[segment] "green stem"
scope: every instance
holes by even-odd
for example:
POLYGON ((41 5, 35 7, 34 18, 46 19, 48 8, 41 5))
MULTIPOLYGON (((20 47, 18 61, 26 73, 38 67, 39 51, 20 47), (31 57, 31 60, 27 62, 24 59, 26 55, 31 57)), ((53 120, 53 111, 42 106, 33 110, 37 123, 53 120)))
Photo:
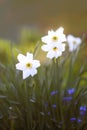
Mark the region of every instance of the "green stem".
POLYGON ((25 84, 26 94, 26 108, 27 114, 26 112, 27 124, 27 130, 31 130, 32 128, 31 121, 32 123, 31 117, 32 115, 31 114, 29 101, 29 95, 28 90, 29 88, 27 87, 29 87, 27 83, 27 80, 25 80, 25 84))
POLYGON ((10 130, 14 130, 14 119, 11 119, 11 126, 10 130))
POLYGON ((59 104, 61 117, 62 123, 62 130, 65 130, 65 126, 64 119, 63 110, 62 106, 61 95, 59 98, 59 104))
POLYGON ((72 56, 71 54, 69 66, 68 79, 66 85, 66 87, 69 87, 71 84, 72 72, 73 67, 72 66, 72 56))
POLYGON ((64 124, 63 106, 62 106, 62 97, 61 97, 61 90, 63 89, 61 87, 63 87, 61 86, 61 82, 60 81, 61 81, 61 76, 59 75, 61 71, 61 68, 60 68, 60 59, 59 59, 56 61, 55 68, 54 72, 56 75, 55 76, 57 76, 55 77, 56 80, 58 81, 55 81, 55 86, 56 86, 56 89, 58 87, 58 98, 59 98, 59 111, 60 111, 61 120, 63 124, 62 124, 62 130, 65 130, 65 124, 64 124), (56 74, 57 72, 58 74, 56 74), (57 70, 59 70, 57 71, 57 70), (56 77, 58 77, 56 78, 56 77), (58 78, 58 80, 57 79, 58 78))

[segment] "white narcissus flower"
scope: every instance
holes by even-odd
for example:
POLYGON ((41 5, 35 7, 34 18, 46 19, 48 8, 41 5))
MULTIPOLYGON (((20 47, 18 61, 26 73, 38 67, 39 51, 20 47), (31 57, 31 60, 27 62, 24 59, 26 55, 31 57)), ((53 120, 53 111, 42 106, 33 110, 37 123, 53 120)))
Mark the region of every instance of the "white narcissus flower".
POLYGON ((64 29, 65 28, 61 27, 59 28, 54 32, 53 30, 49 31, 48 30, 48 35, 45 36, 41 38, 42 42, 43 42, 46 44, 41 47, 43 51, 49 52, 47 54, 48 59, 49 58, 52 59, 53 58, 57 58, 61 56, 63 51, 65 51, 65 44, 63 42, 67 41, 66 40, 65 34, 63 34, 64 29))
POLYGON ((44 36, 41 38, 42 42, 46 43, 47 44, 52 44, 50 43, 54 44, 52 43, 59 43, 67 41, 66 40, 65 34, 63 34, 64 29, 65 28, 61 27, 59 28, 55 31, 51 30, 52 31, 48 31, 48 35, 44 36))
POLYGON ((53 58, 57 58, 61 56, 63 51, 65 51, 65 44, 64 43, 62 44, 50 44, 44 45, 41 47, 43 51, 49 52, 47 54, 47 56, 48 58, 52 59, 53 58))
POLYGON ((68 35, 67 37, 67 41, 69 48, 70 53, 71 52, 77 49, 78 49, 78 48, 80 45, 82 41, 81 38, 77 37, 75 37, 72 35, 68 35))
POLYGON ((33 60, 33 54, 29 53, 27 53, 25 57, 23 54, 19 54, 17 57, 17 58, 19 62, 19 63, 16 64, 16 69, 23 71, 23 79, 25 79, 29 76, 32 75, 30 76, 35 76, 33 75, 37 74, 37 70, 36 67, 37 69, 40 65, 40 62, 37 60, 33 60))

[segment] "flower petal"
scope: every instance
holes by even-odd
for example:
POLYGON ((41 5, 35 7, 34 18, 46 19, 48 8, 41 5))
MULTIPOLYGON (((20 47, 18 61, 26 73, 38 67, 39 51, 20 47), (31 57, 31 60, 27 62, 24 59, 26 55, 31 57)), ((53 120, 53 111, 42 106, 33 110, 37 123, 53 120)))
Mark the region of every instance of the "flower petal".
POLYGON ((61 56, 62 54, 62 52, 61 51, 57 51, 55 54, 56 59, 57 58, 61 56))
POLYGON ((27 69, 23 71, 23 79, 26 79, 29 75, 30 77, 30 73, 31 74, 29 69, 27 69))
POLYGON ((51 52, 50 50, 47 54, 47 57, 51 59, 55 57, 55 52, 51 50, 51 52))
POLYGON ((40 48, 44 51, 49 51, 51 49, 51 45, 44 45, 40 48))
POLYGON ((33 67, 36 68, 40 66, 40 62, 37 60, 33 60, 33 67))
POLYGON ((26 58, 27 57, 22 54, 19 54, 17 57, 17 58, 19 62, 23 62, 26 58))
POLYGON ((35 68, 31 70, 31 74, 32 78, 36 73, 37 75, 37 70, 35 68))
POLYGON ((16 65, 16 69, 21 70, 22 71, 26 69, 25 65, 21 63, 17 63, 16 65))
POLYGON ((47 43, 51 42, 51 40, 48 34, 47 36, 45 36, 41 38, 42 42, 47 43))
POLYGON ((63 27, 59 27, 56 31, 59 35, 61 33, 62 34, 64 30, 64 28, 63 27))
POLYGON ((27 52, 27 58, 29 58, 29 60, 33 60, 33 54, 27 52))

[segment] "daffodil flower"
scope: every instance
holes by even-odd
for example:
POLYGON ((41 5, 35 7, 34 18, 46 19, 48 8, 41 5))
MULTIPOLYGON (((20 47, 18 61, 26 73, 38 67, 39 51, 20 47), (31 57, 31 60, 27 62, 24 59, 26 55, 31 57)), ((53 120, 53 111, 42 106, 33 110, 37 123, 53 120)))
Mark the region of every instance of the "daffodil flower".
POLYGON ((25 79, 29 76, 32 75, 30 76, 35 76, 33 75, 37 74, 37 70, 36 67, 37 69, 40 65, 40 62, 37 60, 33 60, 33 54, 29 53, 27 53, 25 57, 23 54, 19 54, 17 57, 17 58, 19 62, 19 63, 16 64, 16 69, 21 70, 19 71, 23 71, 23 79, 25 79))
POLYGON ((47 44, 52 44, 50 43, 54 44, 52 43, 59 43, 67 41, 66 40, 65 34, 63 34, 64 29, 65 28, 61 27, 59 28, 55 31, 51 30, 52 31, 48 31, 48 35, 44 36, 41 38, 42 42, 46 43, 47 44))
POLYGON ((65 34, 63 34, 64 29, 65 28, 61 27, 59 28, 55 31, 51 30, 52 31, 48 31, 48 35, 45 36, 41 38, 42 42, 43 42, 46 44, 41 47, 43 51, 49 52, 47 54, 48 59, 49 58, 52 59, 53 58, 57 58, 61 56, 63 51, 65 51, 65 44, 64 43, 66 40, 65 34))
POLYGON ((47 54, 47 56, 48 58, 52 59, 53 58, 57 58, 61 56, 63 51, 65 51, 65 44, 64 43, 62 44, 50 44, 44 45, 41 47, 43 51, 49 52, 47 54))
POLYGON ((67 37, 67 41, 69 48, 70 53, 71 52, 77 49, 78 49, 78 48, 80 45, 82 41, 81 38, 77 37, 75 37, 72 35, 68 35, 67 37))

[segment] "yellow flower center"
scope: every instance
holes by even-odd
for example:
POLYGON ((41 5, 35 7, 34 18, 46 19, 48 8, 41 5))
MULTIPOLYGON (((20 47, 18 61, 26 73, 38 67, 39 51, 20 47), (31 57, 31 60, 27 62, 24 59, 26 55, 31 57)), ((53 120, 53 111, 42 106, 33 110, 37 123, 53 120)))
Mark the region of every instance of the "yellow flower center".
POLYGON ((53 36, 52 39, 55 43, 58 39, 58 37, 57 36, 53 36))
POLYGON ((32 64, 31 63, 27 63, 26 66, 26 68, 32 68, 32 64))
POLYGON ((76 41, 73 41, 73 44, 76 44, 76 41))
POLYGON ((59 49, 56 47, 54 47, 53 50, 56 51, 59 49))

